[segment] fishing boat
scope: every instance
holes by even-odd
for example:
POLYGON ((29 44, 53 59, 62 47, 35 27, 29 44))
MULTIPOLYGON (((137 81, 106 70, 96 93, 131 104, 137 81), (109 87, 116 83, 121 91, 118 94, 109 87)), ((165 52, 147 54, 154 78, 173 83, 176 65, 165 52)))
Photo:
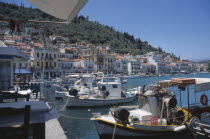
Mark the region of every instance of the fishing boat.
POLYGON ((84 95, 78 95, 78 90, 74 89, 70 90, 70 95, 68 99, 69 99, 67 106, 68 107, 84 107, 101 106, 118 104, 123 103, 130 102, 136 98, 136 95, 134 94, 128 94, 124 93, 121 89, 121 83, 119 78, 113 77, 103 77, 99 83, 98 81, 98 91, 97 89, 96 93, 91 93, 84 95))
MULTIPOLYGON (((110 113, 106 115, 102 115, 99 113, 93 113, 93 118, 90 119, 94 121, 99 135, 101 136, 136 137, 161 137, 180 134, 187 133, 190 120, 194 117, 198 117, 201 121, 201 123, 210 122, 210 116, 206 116, 206 115, 210 115, 210 107, 208 104, 208 98, 206 94, 201 95, 199 105, 197 102, 191 103, 193 99, 190 96, 190 91, 193 87, 195 93, 202 92, 210 90, 210 79, 198 78, 175 78, 170 80, 157 82, 159 84, 156 86, 152 85, 143 90, 138 99, 138 106, 127 106, 119 107, 114 109, 110 109, 110 113), (187 107, 183 106, 182 101, 178 101, 178 99, 173 91, 169 91, 170 88, 178 88, 180 96, 180 100, 182 100, 181 95, 183 93, 187 94, 187 107), (177 102, 179 102, 179 106, 178 107, 177 102), (205 119, 203 115, 206 117, 205 119)), ((193 93, 194 98, 199 95, 193 93)))
POLYGON ((58 87, 54 90, 55 94, 54 95, 55 99, 61 99, 65 97, 63 96, 67 96, 69 92, 68 89, 64 88, 60 86, 58 87))
POLYGON ((127 82, 127 80, 125 79, 121 81, 121 84, 126 84, 127 82))

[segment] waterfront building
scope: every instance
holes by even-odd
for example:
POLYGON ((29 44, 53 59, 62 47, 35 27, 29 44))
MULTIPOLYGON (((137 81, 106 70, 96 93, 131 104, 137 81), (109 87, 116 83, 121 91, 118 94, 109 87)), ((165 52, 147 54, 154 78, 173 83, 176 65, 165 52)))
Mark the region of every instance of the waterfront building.
POLYGON ((180 72, 182 71, 183 72, 190 73, 191 72, 195 72, 196 71, 196 67, 195 63, 194 63, 187 61, 181 60, 183 61, 175 61, 175 63, 180 72))
POLYGON ((129 60, 127 64, 128 66, 127 65, 128 70, 128 74, 137 74, 141 73, 141 65, 139 60, 133 59, 131 60, 129 60))
POLYGON ((128 59, 119 55, 116 55, 116 68, 115 69, 116 73, 122 73, 127 74, 128 72, 128 67, 127 69, 128 63, 128 59))
POLYGON ((32 48, 32 56, 34 59, 35 60, 31 62, 34 70, 34 75, 37 76, 41 77, 41 75, 43 72, 43 65, 44 67, 44 75, 49 78, 52 77, 56 77, 56 76, 58 73, 58 50, 55 48, 49 48, 39 47, 36 47, 32 48))
MULTIPOLYGON (((30 57, 17 48, 11 47, 6 46, 3 42, 0 41, 0 74, 0 89, 2 90, 6 90, 10 87, 13 86, 14 78, 15 80, 15 71, 16 67, 15 66, 17 62, 28 61, 30 57)), ((25 66, 27 65, 22 65, 25 66)))
POLYGON ((66 58, 58 58, 59 72, 58 70, 59 75, 65 75, 69 73, 73 73, 74 72, 74 68, 72 59, 66 58))
POLYGON ((145 55, 147 57, 144 57, 148 59, 147 60, 148 63, 156 65, 156 74, 161 73, 165 73, 166 69, 166 64, 167 63, 163 62, 163 58, 162 54, 157 54, 154 52, 150 52, 145 55))
POLYGON ((196 66, 196 71, 199 72, 204 72, 209 70, 209 64, 207 63, 197 63, 196 66))
POLYGON ((156 65, 148 63, 141 63, 141 73, 153 73, 154 74, 156 70, 156 65))
POLYGON ((73 62, 75 72, 84 73, 88 72, 89 73, 93 72, 94 70, 94 61, 93 60, 79 59, 74 59, 73 62))
POLYGON ((177 64, 170 63, 172 64, 167 64, 167 66, 166 73, 170 74, 170 73, 174 74, 172 73, 178 73, 179 70, 177 66, 175 65, 177 64))

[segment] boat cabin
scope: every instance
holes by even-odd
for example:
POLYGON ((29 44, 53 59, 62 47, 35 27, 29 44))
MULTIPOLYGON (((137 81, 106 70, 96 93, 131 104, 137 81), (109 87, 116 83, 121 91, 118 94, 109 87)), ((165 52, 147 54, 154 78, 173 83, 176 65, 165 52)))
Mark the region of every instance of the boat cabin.
POLYGON ((117 99, 121 98, 121 86, 120 79, 111 77, 103 77, 99 83, 98 82, 99 92, 99 96, 100 96, 107 99, 117 99))

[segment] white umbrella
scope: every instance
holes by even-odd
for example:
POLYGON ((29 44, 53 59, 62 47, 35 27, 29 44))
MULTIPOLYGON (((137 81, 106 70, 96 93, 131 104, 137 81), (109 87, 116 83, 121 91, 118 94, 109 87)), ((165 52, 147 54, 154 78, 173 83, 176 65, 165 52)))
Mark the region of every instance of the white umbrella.
POLYGON ((74 18, 87 2, 89 0, 26 0, 28 1, 33 5, 37 7, 38 9, 42 10, 42 11, 47 13, 58 18, 66 20, 69 22, 71 22, 74 18))

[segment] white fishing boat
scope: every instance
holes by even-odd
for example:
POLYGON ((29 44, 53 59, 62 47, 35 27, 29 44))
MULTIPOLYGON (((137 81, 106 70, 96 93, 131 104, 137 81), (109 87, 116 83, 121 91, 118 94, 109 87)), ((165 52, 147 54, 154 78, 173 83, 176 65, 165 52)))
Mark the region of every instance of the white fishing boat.
POLYGON ((123 75, 125 76, 121 76, 121 78, 126 79, 139 79, 141 77, 138 75, 123 75))
POLYGON ((51 87, 51 80, 45 80, 44 82, 44 86, 47 87, 51 87))
MULTIPOLYGON (((99 113, 94 113, 91 119, 95 122, 96 128, 100 136, 112 136, 112 139, 114 136, 121 137, 154 137, 172 136, 185 133, 188 135, 190 135, 186 132, 190 129, 187 128, 190 126, 195 129, 194 125, 190 125, 189 122, 194 119, 193 117, 199 117, 197 119, 201 120, 201 124, 204 123, 209 123, 210 119, 210 107, 208 104, 208 98, 206 94, 201 95, 200 102, 199 104, 195 102, 190 105, 190 90, 189 86, 194 86, 194 90, 196 93, 205 91, 210 90, 210 79, 203 79, 197 78, 193 79, 185 78, 176 78, 175 80, 173 79, 166 81, 158 82, 159 86, 149 86, 146 91, 142 91, 142 93, 139 97, 138 105, 133 107, 124 106, 114 109, 110 109, 110 113, 106 115, 102 115, 99 113), (188 90, 183 93, 187 93, 187 106, 185 107, 182 106, 182 101, 177 101, 176 95, 167 89, 165 89, 169 87, 177 87, 182 90, 188 90), (177 102, 180 102, 179 106, 177 106, 177 102)), ((183 92, 178 91, 181 95, 183 92)))
POLYGON ((135 94, 129 95, 126 94, 121 91, 121 86, 120 79, 111 77, 103 77, 99 83, 98 81, 98 89, 97 93, 91 93, 84 95, 78 95, 78 90, 74 89, 70 90, 70 94, 69 99, 67 106, 68 107, 85 107, 100 106, 111 105, 129 102, 135 99, 136 97, 136 95, 135 94))
POLYGON ((54 95, 55 99, 59 99, 63 98, 63 97, 68 95, 69 93, 70 92, 66 89, 61 87, 59 89, 58 87, 55 91, 55 94, 54 95))
POLYGON ((125 79, 121 81, 121 84, 126 84, 127 82, 127 80, 125 79))

